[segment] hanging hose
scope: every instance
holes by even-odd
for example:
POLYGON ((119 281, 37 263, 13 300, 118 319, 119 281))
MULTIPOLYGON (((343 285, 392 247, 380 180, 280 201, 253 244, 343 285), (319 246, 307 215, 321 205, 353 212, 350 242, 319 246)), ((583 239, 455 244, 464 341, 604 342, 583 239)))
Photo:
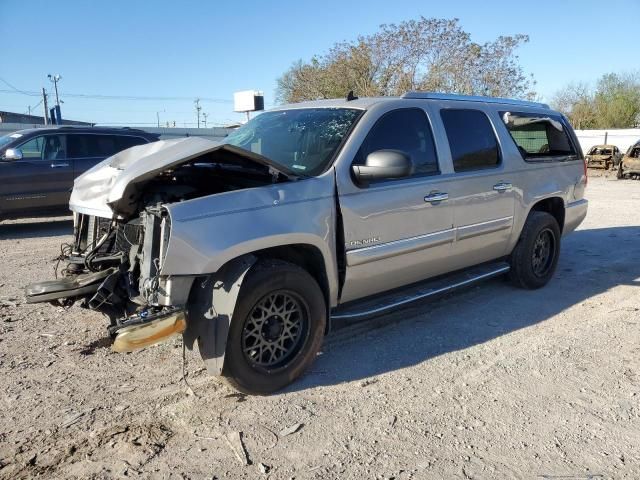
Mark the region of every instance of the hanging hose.
POLYGON ((91 262, 95 256, 100 247, 107 241, 111 234, 113 230, 113 223, 110 223, 107 231, 100 240, 96 243, 94 248, 87 253, 84 260, 84 266, 90 271, 95 272, 98 270, 93 267, 91 262))

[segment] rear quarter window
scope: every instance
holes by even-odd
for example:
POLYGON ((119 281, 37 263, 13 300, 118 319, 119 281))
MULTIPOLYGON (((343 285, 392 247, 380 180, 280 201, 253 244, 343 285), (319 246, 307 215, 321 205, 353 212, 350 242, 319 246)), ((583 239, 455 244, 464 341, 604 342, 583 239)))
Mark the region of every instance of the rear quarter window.
POLYGON ((510 135, 524 160, 531 161, 568 160, 577 158, 576 150, 568 134, 567 129, 561 116, 552 114, 540 114, 521 112, 514 112, 502 111, 500 115, 510 135))

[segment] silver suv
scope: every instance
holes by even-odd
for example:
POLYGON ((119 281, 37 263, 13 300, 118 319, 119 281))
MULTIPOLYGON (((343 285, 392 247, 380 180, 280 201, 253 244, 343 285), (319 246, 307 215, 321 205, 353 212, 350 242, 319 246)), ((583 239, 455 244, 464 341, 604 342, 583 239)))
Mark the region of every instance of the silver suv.
POLYGON ((533 289, 544 286, 555 272, 562 236, 574 230, 586 216, 588 202, 583 197, 587 181, 584 155, 566 118, 543 104, 503 99, 410 92, 399 98, 371 98, 319 101, 284 106, 262 113, 219 143, 192 137, 133 147, 103 161, 76 180, 69 205, 75 216, 75 243, 68 247, 64 278, 30 285, 26 290, 29 302, 50 301, 67 305, 82 299, 82 305, 108 314, 115 351, 132 351, 182 332, 189 348, 196 343, 209 371, 226 377, 238 390, 264 394, 281 388, 296 379, 312 362, 332 325, 366 318, 494 276, 507 274, 518 287, 533 289))

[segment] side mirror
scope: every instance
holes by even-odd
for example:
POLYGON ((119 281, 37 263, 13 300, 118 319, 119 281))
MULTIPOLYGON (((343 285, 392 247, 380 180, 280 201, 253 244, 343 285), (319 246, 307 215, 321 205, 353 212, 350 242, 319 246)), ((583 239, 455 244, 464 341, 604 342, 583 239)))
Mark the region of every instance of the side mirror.
POLYGON ((8 148, 5 152, 3 159, 9 161, 20 160, 23 158, 23 154, 20 148, 8 148))
POLYGON ((379 150, 369 154, 366 159, 365 165, 354 165, 352 168, 356 180, 361 183, 366 183, 374 180, 395 179, 405 178, 411 175, 413 168, 412 162, 408 155, 403 152, 396 150, 379 150))

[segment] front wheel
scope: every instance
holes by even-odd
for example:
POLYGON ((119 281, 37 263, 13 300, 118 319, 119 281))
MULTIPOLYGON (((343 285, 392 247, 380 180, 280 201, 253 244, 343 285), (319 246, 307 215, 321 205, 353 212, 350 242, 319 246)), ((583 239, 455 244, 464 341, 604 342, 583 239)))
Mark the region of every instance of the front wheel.
POLYGON ((223 374, 231 385, 243 392, 253 394, 267 394, 280 389, 292 382, 314 361, 323 341, 327 314, 325 298, 317 282, 308 272, 294 264, 278 260, 266 260, 258 263, 249 271, 240 290, 228 336, 223 374))
POLYGON ((510 278, 513 283, 521 288, 532 289, 540 288, 547 284, 555 272, 560 250, 561 232, 556 218, 546 212, 532 211, 527 219, 519 240, 511 255, 510 262, 511 266, 510 278))

